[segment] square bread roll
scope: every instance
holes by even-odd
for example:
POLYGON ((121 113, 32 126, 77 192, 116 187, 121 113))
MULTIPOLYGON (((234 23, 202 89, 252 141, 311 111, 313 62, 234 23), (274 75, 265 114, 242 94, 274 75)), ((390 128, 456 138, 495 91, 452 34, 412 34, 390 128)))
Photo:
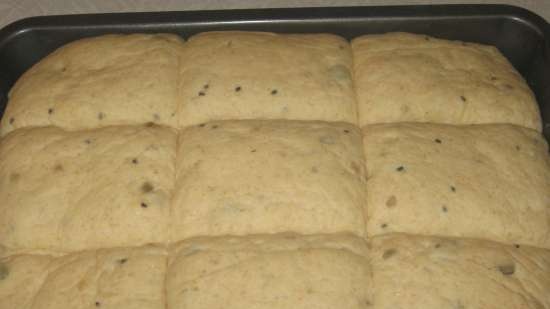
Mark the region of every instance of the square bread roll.
POLYGON ((176 135, 172 130, 157 126, 120 126, 84 131, 66 131, 51 127, 17 130, 4 137, 0 143, 0 231, 0 243, 13 250, 36 249, 45 249, 57 251, 69 251, 104 247, 141 245, 152 242, 166 242, 168 238, 168 221, 171 191, 174 183, 175 167, 176 135))
POLYGON ((539 133, 533 130, 511 125, 481 125, 461 126, 404 123, 373 125, 364 128, 364 141, 368 174, 367 231, 370 236, 393 232, 403 232, 415 234, 480 238, 510 243, 518 243, 550 248, 550 160, 547 143, 539 133))
POLYGON ((150 246, 135 248, 128 248, 112 250, 87 251, 56 258, 50 256, 32 255, 19 255, 6 258, 0 260, 0 309, 58 309, 62 308, 73 309, 89 309, 93 308, 110 309, 165 309, 164 280, 167 259, 165 249, 150 246))
POLYGON ((279 119, 341 121, 353 123, 357 122, 356 108, 350 71, 352 62, 350 44, 342 37, 326 34, 280 34, 255 32, 234 32, 230 31, 201 33, 190 38, 185 46, 180 99, 182 105, 178 117, 180 128, 213 120, 252 119, 279 119))
POLYGON ((0 124, 0 129, 2 136, 14 129, 24 127, 53 125, 68 129, 96 128, 109 125, 138 124, 149 122, 175 126, 179 78, 179 66, 183 42, 177 35, 163 34, 148 35, 140 34, 130 35, 108 35, 79 40, 63 46, 45 58, 29 70, 19 79, 10 92, 7 108, 0 124))
POLYGON ((300 309, 312 308, 325 309, 364 309, 371 303, 371 274, 366 255, 366 244, 359 238, 347 235, 324 236, 320 235, 306 237, 287 234, 271 236, 249 236, 238 238, 225 236, 217 238, 200 238, 187 241, 176 247, 170 258, 166 280, 168 308, 175 309, 233 309, 250 308, 273 309, 287 308, 300 309))
POLYGON ((403 33, 391 33, 380 35, 369 35, 358 37, 352 41, 354 60, 354 74, 358 100, 359 121, 360 125, 396 122, 427 122, 455 124, 510 123, 541 131, 541 121, 538 106, 533 94, 523 79, 508 61, 495 47, 463 42, 442 40, 422 35, 403 33))
POLYGON ((365 227, 362 210, 365 202, 366 177, 359 128, 343 123, 287 121, 217 121, 188 128, 179 135, 177 166, 177 176, 171 215, 172 242, 195 236, 240 235, 266 233, 293 232, 305 234, 347 232, 363 235, 365 227))
POLYGON ((529 308, 537 309, 550 308, 550 251, 526 246, 509 246, 487 241, 464 239, 427 237, 404 235, 393 235, 373 238, 371 257, 374 286, 374 308, 379 309, 407 308, 437 309, 445 308, 454 309, 506 309, 529 308))

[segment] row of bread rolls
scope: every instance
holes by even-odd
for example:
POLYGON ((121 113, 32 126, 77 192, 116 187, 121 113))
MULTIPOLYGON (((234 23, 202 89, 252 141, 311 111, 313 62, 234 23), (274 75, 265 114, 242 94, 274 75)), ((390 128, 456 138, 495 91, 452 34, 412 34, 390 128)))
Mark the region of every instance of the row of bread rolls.
POLYGON ((117 125, 132 125, 150 122, 178 128, 214 120, 241 119, 274 119, 340 121, 362 126, 377 123, 413 121, 458 124, 509 123, 541 131, 540 115, 533 94, 520 76, 496 48, 477 44, 441 40, 424 36, 400 33, 358 37, 350 43, 341 37, 325 34, 293 34, 283 35, 249 32, 211 32, 192 36, 187 42, 175 35, 110 35, 81 40, 61 47, 25 73, 10 91, 10 101, 0 126, 1 135, 20 127, 53 125, 72 130, 117 125))
POLYGON ((0 244, 14 251, 39 249, 65 252, 77 250, 156 243, 168 244, 197 236, 236 235, 291 232, 309 234, 347 232, 369 237, 395 232, 488 239, 505 243, 550 248, 550 161, 547 144, 537 131, 508 125, 475 125, 462 127, 430 124, 388 124, 369 126, 362 131, 350 124, 307 121, 248 121, 217 121, 190 127, 180 132, 161 126, 121 126, 82 131, 67 131, 52 127, 17 130, 0 140, 0 244))
POLYGON ((260 235, 241 237, 214 237, 194 238, 168 247, 151 245, 139 247, 83 251, 59 257, 48 255, 16 255, 0 260, 0 308, 39 309, 69 308, 212 309, 263 308, 267 309, 290 308, 362 309, 373 308, 476 308, 492 309, 513 308, 549 308, 548 292, 550 288, 550 251, 522 246, 507 246, 479 240, 430 237, 399 234, 375 237, 369 246, 360 238, 344 234, 301 236, 287 233, 274 235, 260 235))

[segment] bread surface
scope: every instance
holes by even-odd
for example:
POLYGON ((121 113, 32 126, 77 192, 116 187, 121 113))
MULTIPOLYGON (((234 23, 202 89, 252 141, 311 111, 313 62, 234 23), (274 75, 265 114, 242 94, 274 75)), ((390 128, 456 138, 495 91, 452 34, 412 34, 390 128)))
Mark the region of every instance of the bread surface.
POLYGON ((325 34, 283 34, 248 32, 208 32, 191 37, 186 45, 181 75, 181 99, 183 103, 178 119, 180 127, 196 124, 213 120, 238 119, 276 119, 342 121, 356 124, 357 120, 356 105, 352 85, 351 64, 351 50, 348 42, 341 37, 325 34))
POLYGON ((297 237, 293 235, 280 235, 270 238, 251 236, 236 238, 205 238, 189 241, 176 248, 176 252, 171 258, 168 269, 167 285, 168 293, 168 307, 176 309, 191 308, 201 309, 266 308, 324 308, 361 309, 370 303, 371 281, 371 274, 366 255, 368 251, 363 241, 355 237, 346 235, 297 237))
POLYGON ((428 36, 405 33, 391 33, 382 35, 368 35, 355 38, 352 42, 354 61, 354 73, 360 125, 396 122, 427 122, 463 125, 471 124, 504 123, 528 127, 540 131, 541 121, 538 106, 533 94, 521 76, 501 53, 493 46, 437 39, 428 36))
POLYGON ((148 243, 165 243, 168 239, 168 226, 171 192, 173 187, 175 170, 176 135, 173 130, 159 126, 117 126, 84 131, 66 131, 53 127, 22 129, 14 131, 0 141, 0 232, 0 244, 15 250, 41 249, 66 252, 78 250, 122 246, 142 245, 148 243))
POLYGON ((401 232, 417 234, 480 238, 509 243, 530 244, 534 246, 550 248, 550 160, 547 143, 540 134, 533 130, 509 125, 484 125, 458 126, 427 124, 400 123, 392 124, 371 125, 364 128, 364 143, 368 174, 367 193, 367 226, 369 237, 392 232, 401 232))
POLYGON ((33 126, 55 126, 72 130, 102 127, 112 125, 131 125, 152 122, 175 127, 178 98, 179 71, 183 41, 179 36, 168 34, 147 35, 143 34, 131 35, 108 35, 78 40, 61 47, 35 65, 18 80, 9 93, 9 101, 0 125, 1 136, 17 128, 33 126))
POLYGON ((427 309, 452 308, 492 309, 533 308, 550 308, 550 251, 524 246, 513 246, 478 240, 454 238, 441 238, 404 235, 388 235, 374 238, 372 244, 372 259, 373 279, 375 283, 374 300, 374 308, 386 309, 393 308, 423 308, 427 309))
POLYGON ((364 236, 365 170, 359 129, 346 123, 291 121, 218 121, 185 129, 179 136, 177 165, 178 167, 172 214, 174 239, 183 239, 194 236, 223 235, 240 235, 266 233, 295 232, 305 234, 349 232, 364 236))

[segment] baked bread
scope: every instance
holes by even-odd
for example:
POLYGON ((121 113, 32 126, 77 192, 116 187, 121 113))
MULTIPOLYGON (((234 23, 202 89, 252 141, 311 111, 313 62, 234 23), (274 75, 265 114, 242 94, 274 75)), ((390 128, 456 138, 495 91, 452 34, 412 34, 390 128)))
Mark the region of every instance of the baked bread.
POLYGON ((487 241, 464 239, 427 237, 395 234, 373 238, 371 259, 374 285, 374 308, 379 309, 402 308, 417 308, 430 309, 453 308, 487 309, 550 308, 550 251, 524 246, 509 246, 487 241))
POLYGON ((356 127, 343 123, 288 121, 217 121, 191 127, 181 132, 179 136, 177 166, 177 176, 171 216, 174 241, 194 236, 241 235, 264 233, 295 232, 304 234, 349 232, 364 236, 364 222, 363 213, 365 197, 365 173, 360 132, 356 127))
POLYGON ((348 42, 341 37, 325 34, 292 34, 282 35, 271 33, 226 31, 202 33, 190 38, 185 47, 181 76, 181 107, 178 117, 180 128, 213 120, 238 119, 279 119, 340 121, 356 123, 357 119, 351 76, 351 52, 348 42))
POLYGON ((154 309, 279 308, 374 309, 414 308, 433 309, 550 309, 550 160, 535 99, 524 80, 495 48, 404 33, 362 36, 350 43, 338 36, 326 34, 283 34, 229 31, 197 34, 186 41, 173 34, 109 35, 72 42, 51 54, 25 73, 12 89, 0 132, 0 309, 79 309, 104 308, 154 309))
POLYGON ((51 125, 73 130, 87 128, 94 128, 112 125, 138 124, 152 122, 172 126, 176 126, 176 112, 178 104, 179 65, 183 43, 179 36, 168 34, 146 35, 142 34, 108 35, 80 40, 61 47, 34 66, 19 79, 11 90, 9 96, 9 103, 0 124, 0 134, 4 135, 16 128, 51 125))
POLYGON ((540 113, 533 94, 523 79, 495 47, 463 42, 442 40, 423 35, 417 35, 405 33, 391 33, 380 35, 368 35, 355 38, 352 43, 354 59, 354 72, 360 125, 395 122, 428 122, 454 124, 508 123, 526 127, 541 131, 540 113))
POLYGON ((18 255, 0 259, 0 309, 57 309, 61 308, 74 309, 100 308, 115 309, 121 308, 136 309, 165 309, 164 282, 166 270, 167 255, 163 248, 152 246, 144 247, 122 248, 108 250, 88 251, 57 257, 42 255, 18 255))
POLYGON ((425 124, 400 123, 373 125, 364 128, 364 143, 368 175, 367 190, 367 229, 370 237, 391 232, 401 232, 417 234, 479 238, 511 243, 529 244, 550 249, 550 160, 547 143, 540 134, 533 130, 510 125, 482 125, 460 126, 425 124))
POLYGON ((52 127, 20 129, 9 134, 0 141, 0 222, 0 243, 12 250, 45 249, 56 251, 68 251, 119 246, 136 246, 151 242, 162 243, 168 241, 168 225, 170 198, 175 170, 176 135, 172 130, 158 126, 137 126, 127 127, 119 126, 85 131, 66 131, 52 127))
POLYGON ((198 309, 224 309, 251 308, 274 309, 284 308, 357 309, 367 308, 371 301, 371 273, 366 257, 367 251, 362 240, 348 235, 298 237, 297 235, 278 235, 274 236, 248 236, 240 238, 226 237, 215 238, 211 237, 193 239, 177 246, 170 258, 166 280, 168 308, 177 309, 189 308, 198 309))

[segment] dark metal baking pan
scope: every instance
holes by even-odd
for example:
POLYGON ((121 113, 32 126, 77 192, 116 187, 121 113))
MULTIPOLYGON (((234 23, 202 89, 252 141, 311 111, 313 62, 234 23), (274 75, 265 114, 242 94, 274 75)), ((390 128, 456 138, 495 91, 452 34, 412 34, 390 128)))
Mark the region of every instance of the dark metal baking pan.
POLYGON ((550 28, 546 21, 533 13, 518 7, 499 5, 430 5, 424 6, 350 7, 271 9, 137 13, 99 14, 35 17, 21 20, 11 24, 0 30, 0 107, 3 113, 6 103, 6 95, 15 80, 28 68, 55 49, 66 43, 80 38, 110 33, 135 33, 173 32, 185 37, 201 32, 215 30, 243 30, 268 31, 284 33, 334 33, 350 39, 363 34, 403 31, 430 35, 442 38, 468 41, 494 45, 505 55, 526 79, 536 95, 543 117, 546 138, 550 141, 550 63, 549 54, 550 28))

